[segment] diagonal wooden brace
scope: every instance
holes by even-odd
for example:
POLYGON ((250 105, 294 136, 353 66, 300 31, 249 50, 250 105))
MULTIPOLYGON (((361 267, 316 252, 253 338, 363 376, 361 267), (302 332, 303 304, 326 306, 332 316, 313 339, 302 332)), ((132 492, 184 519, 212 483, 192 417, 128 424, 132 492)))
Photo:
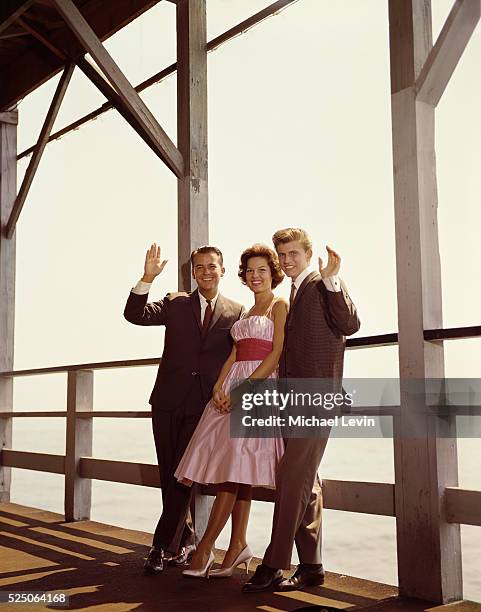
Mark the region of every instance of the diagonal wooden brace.
POLYGON ((434 46, 431 50, 416 82, 417 100, 437 106, 460 59, 480 19, 481 13, 481 0, 457 0, 454 5, 444 25, 434 46))
POLYGON ((62 16, 70 29, 85 49, 90 54, 105 77, 129 111, 150 135, 159 155, 170 169, 175 173, 178 178, 182 178, 184 171, 183 156, 164 131, 148 108, 102 44, 88 23, 71 0, 52 0, 53 4, 62 16))
POLYGON ((43 125, 33 154, 24 177, 23 181, 12 210, 6 228, 6 236, 10 239, 13 235, 16 225, 18 219, 25 202, 50 135, 75 67, 74 64, 69 64, 65 68, 58 84, 45 120, 43 125))

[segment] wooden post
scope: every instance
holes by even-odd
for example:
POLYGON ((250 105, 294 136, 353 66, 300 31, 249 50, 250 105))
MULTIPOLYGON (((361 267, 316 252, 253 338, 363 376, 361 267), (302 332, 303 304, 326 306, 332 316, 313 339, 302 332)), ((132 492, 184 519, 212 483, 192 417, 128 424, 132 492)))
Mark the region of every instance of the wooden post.
POLYGON ((417 100, 415 83, 432 47, 431 16, 430 0, 389 0, 391 69, 392 117, 397 283, 399 334, 399 363, 401 383, 401 414, 394 418, 395 495, 397 528, 398 570, 400 595, 442 603, 462 597, 460 526, 447 523, 444 502, 446 486, 457 486, 457 454, 455 417, 434 420, 416 412, 416 400, 406 392, 406 383, 429 378, 445 378, 443 341, 424 341, 423 329, 442 328, 441 274, 438 237, 436 172, 434 141, 434 106, 417 100), (438 428, 443 430, 442 438, 435 435, 438 428))
MULTIPOLYGON (((184 176, 178 179, 178 278, 179 290, 190 291, 194 289, 190 261, 190 253, 197 247, 208 244, 208 163, 207 130, 207 43, 206 20, 206 0, 178 0, 176 8, 177 40, 177 121, 178 147, 184 161, 184 176)), ((206 528, 213 501, 212 497, 204 496, 196 489, 191 509, 193 516, 197 541, 201 538, 206 528)))
MULTIPOLYGON (((15 232, 10 239, 5 236, 6 225, 16 198, 17 146, 17 129, 18 115, 16 110, 0 115, 0 221, 1 225, 0 242, 0 371, 12 371, 14 367, 14 334, 15 288, 16 235, 15 232)), ((0 378, 0 411, 9 412, 13 410, 13 378, 0 378)), ((9 502, 10 498, 11 468, 3 467, 0 454, 0 502, 9 502)), ((0 451, 4 448, 12 448, 12 418, 0 418, 0 451)))
POLYGON ((71 521, 89 519, 91 506, 91 479, 80 478, 79 465, 80 457, 90 457, 92 453, 92 418, 77 418, 76 411, 93 411, 93 371, 86 370, 68 371, 66 445, 65 470, 65 521, 71 521))
POLYGON ((202 245, 208 244, 208 167, 207 144, 207 77, 206 0, 178 0, 176 9, 177 21, 177 115, 178 147, 184 160, 184 176, 178 180, 178 230, 179 290, 189 291, 193 289, 189 257, 192 250, 202 245))

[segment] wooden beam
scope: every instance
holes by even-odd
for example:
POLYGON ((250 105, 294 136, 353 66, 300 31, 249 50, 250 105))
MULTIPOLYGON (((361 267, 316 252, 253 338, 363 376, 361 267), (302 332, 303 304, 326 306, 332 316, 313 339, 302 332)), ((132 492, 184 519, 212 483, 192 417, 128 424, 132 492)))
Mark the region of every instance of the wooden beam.
POLYGON ((80 473, 82 477, 87 478, 94 479, 153 487, 160 487, 160 480, 158 465, 148 464, 134 463, 122 461, 109 460, 87 457, 83 457, 80 461, 80 473))
POLYGON ((70 371, 87 370, 91 370, 114 369, 128 367, 141 367, 158 365, 162 362, 160 358, 147 358, 141 359, 120 360, 108 362, 96 362, 81 364, 76 364, 20 370, 4 371, 0 371, 0 377, 21 376, 35 376, 39 374, 52 374, 65 373, 70 371))
POLYGON ((26 11, 34 4, 35 0, 2 0, 0 8, 0 33, 6 30, 26 11))
POLYGON ((18 123, 18 112, 16 111, 7 111, 5 112, 0 112, 0 123, 4 123, 13 125, 17 125, 18 123))
POLYGON ((479 21, 481 14, 481 0, 456 0, 454 5, 448 17, 434 46, 429 54, 416 82, 417 100, 437 106, 458 63, 479 21))
POLYGON ((106 410, 108 411, 77 412, 77 418, 144 418, 152 419, 152 411, 129 411, 125 410, 117 411, 112 411, 106 410))
POLYGON ((9 40, 21 37, 28 36, 28 33, 24 31, 18 30, 18 31, 7 34, 0 35, 0 41, 7 40, 9 40))
POLYGON ((182 155, 164 131, 143 101, 107 51, 86 20, 71 0, 51 0, 73 33, 86 51, 91 55, 106 78, 115 90, 128 110, 135 116, 138 121, 149 134, 157 149, 159 155, 167 166, 175 173, 178 178, 183 177, 183 162, 182 155))
MULTIPOLYGON (((178 179, 178 285, 180 290, 191 291, 194 287, 191 270, 190 255, 195 248, 208 244, 208 188, 207 105, 207 37, 206 0, 178 0, 176 8, 177 54, 177 133, 178 145, 184 161, 184 176, 178 179)), ((194 522, 196 534, 196 543, 201 539, 206 529, 213 502, 212 498, 207 498, 196 490, 191 503, 191 512, 194 522)), ((180 539, 180 534, 176 534, 176 539, 180 539)))
POLYGON ((465 490, 453 487, 448 487, 445 491, 446 514, 448 522, 472 525, 481 526, 481 491, 477 490, 465 490))
POLYGON ((38 26, 34 27, 26 18, 19 18, 17 22, 26 32, 35 38, 47 48, 59 59, 66 64, 68 59, 67 55, 57 47, 56 45, 52 44, 46 34, 43 33, 38 26))
POLYGON ((5 448, 1 451, 0 464, 12 468, 18 468, 51 473, 64 474, 65 468, 65 456, 59 455, 32 452, 18 451, 5 448))
POLYGON ((461 550, 459 526, 447 523, 443 498, 445 486, 457 486, 457 457, 455 417, 427 418, 418 407, 418 401, 426 402, 408 391, 411 379, 445 378, 443 342, 425 342, 423 329, 442 328, 442 300, 437 211, 437 196, 434 139, 434 107, 416 100, 415 82, 432 47, 431 8, 429 0, 389 0, 391 72, 391 93, 397 285, 399 335, 399 364, 401 384, 401 414, 394 418, 395 493, 399 587, 400 595, 442 603, 462 598, 461 550))
MULTIPOLYGON (((0 91, 0 110, 7 110, 20 100, 63 69, 65 63, 59 59, 39 55, 37 49, 33 48, 18 56, 16 60, 0 67, 0 80, 2 84, 0 91)), ((100 40, 105 40, 114 34, 137 17, 158 3, 161 0, 117 0, 113 3, 100 0, 87 0, 82 2, 82 12, 84 16, 91 25, 100 40)), ((71 34, 67 27, 55 28, 49 39, 57 46, 68 51, 69 57, 75 58, 85 55, 84 49, 71 34)))
POLYGON ((25 19, 20 18, 17 21, 29 34, 33 36, 55 56, 65 62, 71 61, 75 63, 85 75, 92 82, 119 113, 134 129, 152 150, 158 155, 158 149, 155 142, 152 140, 151 133, 146 131, 144 127, 132 113, 126 108, 121 99, 116 92, 96 69, 83 57, 73 60, 67 56, 65 52, 52 43, 47 34, 41 30, 38 26, 33 26, 25 19))
POLYGON ((91 508, 91 479, 82 477, 80 469, 80 457, 92 455, 93 434, 92 419, 77 419, 77 411, 92 411, 93 405, 93 371, 68 372, 67 406, 65 477, 65 521, 89 520, 91 508))
POLYGON ((158 157, 164 160, 164 156, 158 145, 158 143, 153 136, 152 132, 146 129, 145 124, 140 121, 137 115, 131 112, 125 105, 121 97, 117 93, 94 67, 84 58, 77 60, 77 65, 82 71, 107 99, 110 103, 145 142, 158 157))
POLYGON ((9 418, 30 418, 45 417, 49 418, 64 417, 67 415, 67 411, 12 411, 10 412, 6 411, 2 411, 0 414, 0 419, 9 418))
MULTIPOLYGON (((207 43, 207 51, 213 51, 223 44, 234 38, 282 10, 298 0, 278 0, 247 19, 242 21, 207 43)), ((114 107, 109 101, 101 106, 68 125, 50 136, 50 141, 60 138, 72 131, 76 130, 84 124, 97 118, 114 107)), ((139 93, 156 84, 177 71, 177 63, 175 62, 156 73, 136 86, 135 90, 139 93)), ((18 159, 20 159, 31 154, 34 147, 30 147, 19 154, 18 159)))
POLYGON ((206 0, 178 0, 176 11, 177 35, 177 126, 178 142, 185 164, 185 176, 178 181, 178 260, 179 264, 178 277, 179 290, 189 291, 194 289, 190 263, 190 253, 197 247, 208 244, 208 194, 207 109, 207 59, 206 36, 206 0))
MULTIPOLYGON (((0 118, 0 339, 0 372, 13 368, 14 360, 14 323, 15 301, 16 241, 16 236, 7 239, 5 233, 5 227, 14 204, 16 194, 17 150, 17 129, 18 115, 17 111, 13 111, 0 118)), ((9 413, 13 410, 13 377, 1 377, 0 382, 0 410, 9 413)), ((6 502, 10 500, 11 471, 0 458, 0 502, 6 502)), ((12 418, 3 418, 0 422, 0 449, 12 447, 12 418)))
POLYGON ((66 66, 58 84, 46 117, 40 133, 34 153, 27 168, 24 178, 6 227, 6 232, 7 238, 11 238, 15 230, 17 222, 27 197, 44 151, 50 134, 57 116, 71 78, 74 70, 74 65, 70 64, 66 66))

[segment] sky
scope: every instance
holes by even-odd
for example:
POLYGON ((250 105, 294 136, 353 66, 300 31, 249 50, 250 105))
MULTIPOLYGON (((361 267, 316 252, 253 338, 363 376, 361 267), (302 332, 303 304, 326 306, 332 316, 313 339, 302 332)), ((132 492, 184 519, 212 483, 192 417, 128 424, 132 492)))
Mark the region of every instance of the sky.
MULTIPOLYGON (((342 257, 341 273, 358 308, 362 324, 359 336, 397 331, 397 324, 387 2, 376 0, 301 0, 208 55, 210 242, 223 249, 227 271, 221 286, 222 293, 249 306, 252 296, 236 277, 239 254, 255 241, 269 243, 274 230, 291 225, 307 228, 314 241, 314 262, 330 244, 342 257)), ((156 241, 169 262, 151 290, 151 300, 177 288, 176 178, 113 110, 47 147, 17 226, 15 369, 160 356, 163 331, 129 325, 122 316, 128 293, 142 275, 145 250, 156 241)), ((480 324, 481 290, 477 269, 481 256, 480 226, 481 160, 481 31, 478 26, 435 113, 444 327, 480 324)), ((175 6, 164 0, 105 43, 124 73, 135 85, 175 60, 175 6)), ((95 373, 95 408, 145 410, 155 374, 153 367, 95 373)), ((15 410, 65 409, 66 378, 62 375, 16 380, 15 410)), ((398 370, 396 346, 347 352, 345 368, 346 377, 396 377, 398 370)), ((59 77, 54 78, 24 99, 19 106, 19 151, 29 147, 36 139, 59 77)), ((208 40, 270 3, 258 0, 208 0, 208 40)), ((76 70, 56 122, 57 129, 100 105, 105 100, 80 72, 76 70)), ((175 74, 141 95, 174 143, 176 139, 175 74)), ((446 372, 449 377, 479 377, 481 342, 475 339, 446 343, 446 372)), ((391 481, 392 466, 373 463, 367 475, 358 464, 341 474, 334 469, 330 477, 391 481)), ((479 489, 472 446, 460 451, 461 483, 479 489)), ((433 0, 433 31, 436 38, 453 2, 449 0, 433 0)), ((27 450, 62 452, 63 438, 54 441, 39 437, 28 442, 27 450)), ((19 163, 19 186, 28 160, 19 163)), ((112 452, 98 445, 98 457, 112 452)), ((289 295, 286 281, 277 294, 289 295)), ((122 459, 126 449, 116 449, 116 456, 122 459)), ((153 461, 153 448, 146 453, 153 461)))

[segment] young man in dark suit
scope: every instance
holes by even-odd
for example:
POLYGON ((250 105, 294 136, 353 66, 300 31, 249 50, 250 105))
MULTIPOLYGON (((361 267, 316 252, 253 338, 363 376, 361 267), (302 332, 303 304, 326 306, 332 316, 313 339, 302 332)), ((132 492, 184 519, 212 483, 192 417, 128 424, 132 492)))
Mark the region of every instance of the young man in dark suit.
POLYGON ((144 273, 140 282, 130 291, 123 315, 130 322, 137 325, 165 325, 164 349, 155 384, 149 400, 152 407, 152 424, 160 474, 163 508, 154 536, 153 543, 144 567, 149 574, 163 571, 165 557, 171 556, 170 564, 179 565, 187 561, 195 547, 194 532, 189 514, 192 488, 181 484, 174 478, 174 473, 205 407, 212 395, 212 390, 219 373, 232 348, 231 327, 244 311, 243 306, 219 294, 219 282, 224 273, 222 253, 216 247, 204 246, 194 251, 191 256, 192 274, 199 288, 191 293, 169 293, 163 300, 147 303, 148 295, 152 282, 162 271, 167 262, 161 260, 160 248, 154 243, 146 253, 144 273))
MULTIPOLYGON (((360 324, 355 307, 349 296, 345 285, 338 276, 340 265, 340 256, 327 246, 329 258, 326 268, 319 257, 319 271, 310 267, 312 244, 306 232, 298 228, 288 228, 274 233, 273 240, 282 270, 291 279, 290 310, 286 323, 283 349, 279 363, 279 378, 322 379, 333 382, 336 387, 342 384, 345 337, 358 331, 360 324)), ((324 580, 321 551, 322 491, 317 473, 328 439, 328 430, 323 437, 291 438, 286 440, 285 452, 279 465, 276 477, 276 496, 271 541, 264 555, 263 563, 258 566, 254 575, 243 587, 243 592, 257 592, 274 589, 284 591, 322 584, 324 580), (300 564, 291 579, 283 580, 282 569, 289 569, 294 541, 297 547, 300 564)))

